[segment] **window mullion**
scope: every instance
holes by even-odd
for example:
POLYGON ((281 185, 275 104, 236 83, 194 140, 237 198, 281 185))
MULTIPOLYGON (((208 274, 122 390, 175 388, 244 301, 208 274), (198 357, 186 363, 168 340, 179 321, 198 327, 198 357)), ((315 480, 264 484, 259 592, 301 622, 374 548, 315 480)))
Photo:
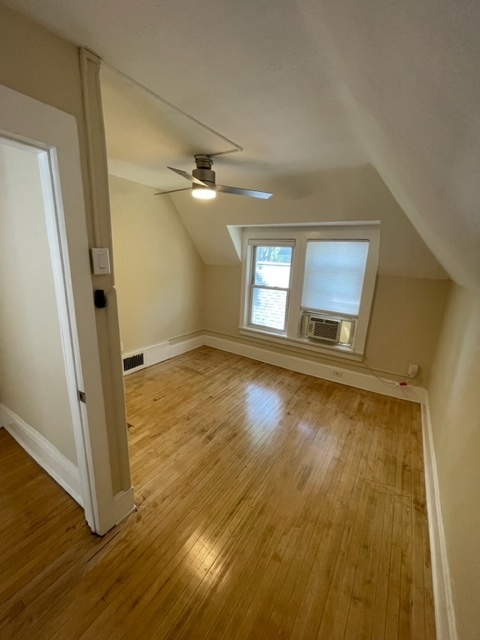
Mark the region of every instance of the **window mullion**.
POLYGON ((259 289, 263 289, 277 291, 284 291, 288 292, 291 288, 283 287, 279 287, 264 285, 252 283, 252 287, 259 289))
POLYGON ((287 336, 293 337, 297 337, 301 320, 300 310, 303 282, 306 247, 306 239, 303 234, 297 240, 293 254, 291 284, 287 312, 287 336))

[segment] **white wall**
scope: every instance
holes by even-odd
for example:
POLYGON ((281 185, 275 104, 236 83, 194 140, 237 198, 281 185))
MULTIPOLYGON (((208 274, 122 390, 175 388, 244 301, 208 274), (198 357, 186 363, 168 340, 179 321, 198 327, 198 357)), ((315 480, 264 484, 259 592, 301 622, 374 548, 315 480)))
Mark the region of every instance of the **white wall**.
MULTIPOLYGON (((0 84, 73 116, 76 122, 82 169, 84 205, 79 192, 76 202, 65 208, 70 259, 74 296, 76 300, 76 312, 80 343, 80 352, 88 401, 87 411, 89 427, 95 434, 95 440, 101 439, 106 427, 109 447, 109 467, 100 464, 96 471, 97 479, 110 474, 114 494, 128 490, 131 484, 123 391, 123 382, 113 275, 96 277, 94 286, 88 265, 88 248, 77 232, 86 222, 89 246, 111 247, 109 211, 102 200, 97 208, 103 178, 107 179, 106 169, 93 153, 93 158, 88 158, 87 147, 86 116, 84 109, 79 52, 76 45, 65 40, 0 3, 0 84), (107 309, 98 310, 92 319, 91 294, 85 304, 85 288, 89 280, 91 286, 104 289, 110 297, 107 309), (96 181, 94 190, 88 171, 89 163, 93 165, 96 181), (92 337, 97 339, 97 344, 92 344, 92 337)), ((99 110, 98 95, 90 85, 87 104, 99 110)), ((104 138, 96 130, 91 137, 96 149, 104 147, 104 138)), ((99 79, 94 68, 89 75, 99 79)))
POLYGON ((118 294, 121 338, 126 353, 196 332, 203 328, 201 324, 204 266, 197 250, 169 198, 165 196, 155 196, 156 189, 110 175, 110 190, 115 263, 118 294))
POLYGON ((0 143, 0 401, 42 435, 72 462, 76 462, 76 450, 67 387, 50 252, 48 242, 39 169, 36 154, 0 143))
POLYGON ((429 398, 434 446, 439 480, 440 498, 459 640, 478 640, 480 632, 480 609, 478 605, 480 578, 480 427, 480 297, 455 284, 450 295, 433 368, 432 380, 429 389, 429 398))
MULTIPOLYGON (((369 366, 388 378, 392 373, 405 378, 410 363, 418 363, 420 367, 419 374, 413 381, 414 385, 425 387, 428 382, 450 281, 378 275, 366 346, 366 356, 369 366)), ((252 343, 274 351, 282 351, 281 346, 241 336, 239 331, 241 272, 241 267, 206 266, 204 306, 204 327, 211 333, 245 343, 252 343)), ((286 350, 300 357, 327 363, 330 359, 320 355, 308 354, 289 345, 286 350)), ((365 367, 350 362, 342 361, 342 367, 369 374, 365 367)))
MULTIPOLYGON (((239 263, 226 223, 284 223, 299 220, 309 221, 381 219, 381 233, 379 273, 366 348, 368 364, 382 374, 405 377, 410 363, 419 363, 420 371, 413 384, 427 386, 449 285, 445 273, 423 242, 374 169, 367 166, 349 170, 324 172, 303 183, 305 194, 297 200, 277 194, 268 202, 232 196, 219 196, 215 202, 197 202, 187 193, 188 208, 182 207, 180 217, 168 196, 155 196, 156 189, 110 175, 110 190, 121 331, 126 353, 203 329, 221 336, 247 342, 239 333, 240 266, 210 265, 209 260, 217 261, 213 251, 234 253, 233 264, 239 263), (196 247, 200 248, 205 266, 196 247)), ((305 352, 293 349, 299 356, 325 361, 321 356, 306 356, 305 352)), ((366 372, 365 367, 347 364, 348 368, 366 372)), ((265 348, 277 351, 282 348, 262 343, 265 348)), ((175 195, 174 204, 181 204, 181 199, 175 195)))
POLYGON ((373 166, 363 165, 358 167, 317 172, 310 174, 292 174, 270 182, 258 178, 249 183, 249 187, 274 191, 272 198, 265 200, 221 194, 212 201, 197 201, 188 191, 175 194, 171 196, 189 233, 194 241, 205 264, 234 266, 240 263, 227 229, 227 225, 237 225, 250 226, 264 224, 324 223, 346 221, 381 220, 381 236, 378 271, 382 275, 434 279, 448 279, 447 275, 435 257, 428 248, 373 166))
POLYGON ((420 233, 454 281, 480 294, 480 231, 478 205, 480 198, 479 168, 480 164, 480 87, 478 80, 480 69, 480 41, 478 34, 480 3, 470 0, 440 0, 425 2, 406 0, 399 2, 359 2, 355 0, 339 0, 319 3, 315 0, 300 0, 300 6, 313 43, 327 53, 339 83, 344 87, 344 101, 360 143, 420 233))
MULTIPOLYGON (((189 192, 174 194, 172 198, 205 263, 204 329, 246 342, 239 332, 239 308, 241 291, 240 262, 227 226, 272 225, 303 223, 313 224, 346 221, 381 220, 378 278, 366 346, 366 355, 370 366, 382 375, 394 374, 405 378, 410 362, 420 364, 420 372, 412 384, 427 386, 449 285, 448 276, 411 223, 375 169, 370 164, 351 168, 316 172, 311 174, 291 174, 278 181, 252 180, 250 187, 270 189, 275 193, 268 201, 221 194, 213 201, 196 202, 189 192)), ((280 348, 263 343, 266 348, 276 350, 280 348)), ((297 349, 296 354, 305 357, 305 352, 297 349)), ((364 372, 364 368, 347 365, 364 372)))

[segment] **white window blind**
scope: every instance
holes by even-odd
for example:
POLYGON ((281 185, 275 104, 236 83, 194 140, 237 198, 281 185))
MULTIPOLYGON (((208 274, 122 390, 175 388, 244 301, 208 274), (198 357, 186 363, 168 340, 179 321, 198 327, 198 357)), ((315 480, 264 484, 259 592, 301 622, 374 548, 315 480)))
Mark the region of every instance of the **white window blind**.
POLYGON ((312 240, 307 242, 306 258, 302 299, 302 307, 308 309, 331 312, 345 315, 358 316, 368 254, 369 242, 361 240, 357 241, 340 241, 312 240))

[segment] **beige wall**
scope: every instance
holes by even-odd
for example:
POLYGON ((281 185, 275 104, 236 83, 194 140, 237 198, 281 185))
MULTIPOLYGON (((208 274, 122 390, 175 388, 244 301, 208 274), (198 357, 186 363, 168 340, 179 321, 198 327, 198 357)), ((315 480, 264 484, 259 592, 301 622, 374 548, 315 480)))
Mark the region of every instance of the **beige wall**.
POLYGON ((83 161, 85 167, 85 137, 79 64, 78 48, 15 12, 8 9, 0 4, 0 83, 14 90, 34 98, 72 115, 76 118, 83 161))
MULTIPOLYGON (((87 169, 87 143, 82 96, 79 54, 77 47, 0 4, 0 83, 14 90, 57 108, 75 117, 78 128, 87 215, 86 220, 90 245, 95 246, 94 222, 91 204, 92 196, 87 169)), ((96 315, 100 363, 102 368, 103 400, 95 401, 90 393, 89 412, 94 412, 100 422, 106 420, 107 425, 113 488, 114 493, 129 487, 129 468, 126 450, 126 423, 120 418, 125 412, 124 405, 120 407, 123 390, 119 343, 108 338, 112 331, 106 327, 105 312, 96 315)), ((107 230, 99 240, 102 246, 110 246, 111 242, 108 232, 108 208, 102 208, 96 227, 107 230)), ((93 368, 98 354, 88 354, 82 353, 82 362, 84 369, 93 368)), ((108 290, 112 286, 113 278, 106 276, 102 287, 108 290)), ((72 265, 74 280, 76 265, 72 265)), ((110 323, 118 323, 117 319, 110 319, 110 323)))
POLYGON ((51 264, 40 174, 36 154, 0 143, 0 402, 41 434, 65 456, 76 464, 76 449, 66 379, 52 265, 51 264))
MULTIPOLYGON (((194 202, 189 193, 175 194, 173 199, 206 264, 204 325, 207 330, 243 340, 238 331, 240 295, 240 263, 226 225, 241 226, 264 224, 320 223, 336 221, 381 220, 381 230, 377 285, 366 347, 367 362, 380 374, 396 373, 401 378, 405 377, 410 363, 420 364, 420 373, 412 383, 421 386, 427 386, 449 284, 446 273, 428 248, 386 186, 373 166, 365 166, 319 172, 309 175, 291 174, 278 183, 252 184, 258 188, 272 188, 274 196, 267 201, 223 196, 203 207, 194 202)), ((283 350, 307 357, 304 352, 290 347, 283 350)), ((363 367, 341 364, 347 368, 364 371, 363 367)), ((265 342, 256 342, 267 348, 280 349, 265 342)))
MULTIPOLYGON (((449 286, 449 280, 435 280, 379 275, 377 281, 366 347, 366 356, 369 366, 380 372, 391 373, 404 378, 410 363, 418 363, 420 367, 419 376, 412 382, 424 387, 428 382, 449 286)), ((247 342, 239 332, 241 271, 240 267, 207 266, 205 283, 204 326, 209 331, 247 342)), ((324 356, 306 356, 305 352, 289 347, 286 351, 323 362, 327 360, 324 356)), ((365 367, 352 365, 344 361, 342 367, 365 372, 365 367)), ((268 343, 256 341, 265 348, 282 350, 268 343)))
MULTIPOLYGON (((126 352, 201 329, 243 341, 238 329, 240 312, 241 266, 202 265, 196 250, 167 197, 153 196, 154 189, 111 176, 110 185, 117 283, 118 287, 122 338, 126 352), (203 303, 199 295, 202 285, 205 292, 203 303), (197 314, 202 309, 202 322, 197 314), (182 313, 188 310, 187 319, 182 313)), ((419 363, 420 371, 413 384, 427 386, 450 281, 372 168, 363 167, 343 172, 327 172, 318 194, 308 196, 302 215, 311 221, 326 218, 328 212, 332 220, 345 218, 347 209, 362 219, 382 219, 379 271, 366 349, 367 362, 378 372, 404 377, 410 363, 419 363)), ((221 212, 205 206, 195 212, 195 228, 202 226, 201 236, 215 238, 218 215, 225 215, 222 225, 228 238, 217 238, 219 247, 232 244, 224 223, 244 219, 252 206, 257 206, 258 222, 292 222, 292 210, 284 199, 278 198, 274 210, 260 214, 257 203, 247 198, 231 198, 226 195, 222 202, 228 202, 228 210, 221 212)), ((284 350, 322 361, 326 360, 289 347, 284 350)), ((256 341, 265 348, 283 350, 268 343, 256 341)), ((346 368, 365 371, 364 367, 344 364, 346 368)), ((191 223, 183 207, 181 217, 191 223)))
POLYGON ((271 199, 264 200, 220 194, 214 201, 196 202, 188 191, 171 196, 206 265, 207 264, 236 266, 240 263, 227 229, 227 225, 246 226, 264 224, 327 223, 331 222, 381 220, 381 238, 378 269, 380 274, 433 279, 448 279, 447 275, 415 229, 375 169, 371 164, 357 167, 317 172, 309 175, 292 173, 276 181, 256 180, 248 183, 250 188, 269 189, 275 193, 271 199))
POLYGON ((441 504, 459 638, 463 640, 475 640, 479 637, 480 623, 480 611, 478 604, 480 577, 480 345, 480 298, 456 285, 452 285, 429 389, 429 399, 434 445, 438 472, 441 504))
POLYGON ((203 328, 201 323, 204 265, 176 210, 167 196, 155 196, 156 190, 127 180, 110 176, 110 187, 112 222, 119 307, 121 336, 126 353, 171 339, 193 333, 203 328))
POLYGON ((380 371, 389 371, 405 375, 411 362, 420 365, 419 375, 411 382, 415 385, 426 387, 430 378, 434 353, 436 348, 450 283, 448 280, 434 280, 396 276, 378 275, 366 347, 366 357, 370 366, 380 371))

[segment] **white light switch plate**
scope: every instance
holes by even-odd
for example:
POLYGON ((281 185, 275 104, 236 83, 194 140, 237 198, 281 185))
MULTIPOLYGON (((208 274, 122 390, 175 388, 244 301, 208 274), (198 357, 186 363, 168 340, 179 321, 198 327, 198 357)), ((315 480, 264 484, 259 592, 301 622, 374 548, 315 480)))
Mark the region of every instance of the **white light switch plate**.
POLYGON ((94 275, 107 275, 111 273, 110 265, 109 252, 109 248, 91 248, 91 258, 92 270, 94 275))

